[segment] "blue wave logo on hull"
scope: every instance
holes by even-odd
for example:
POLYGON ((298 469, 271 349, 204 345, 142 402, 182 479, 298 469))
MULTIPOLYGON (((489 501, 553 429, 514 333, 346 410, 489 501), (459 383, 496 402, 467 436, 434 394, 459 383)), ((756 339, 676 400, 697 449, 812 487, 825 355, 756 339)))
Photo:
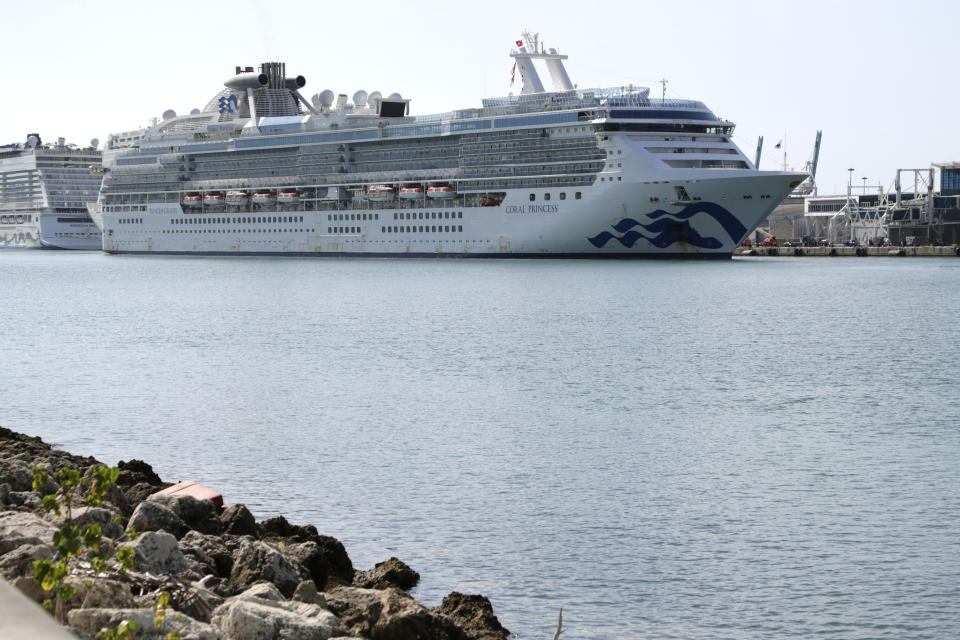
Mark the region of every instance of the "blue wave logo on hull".
POLYGON ((709 202, 694 202, 676 214, 657 209, 646 216, 653 221, 648 225, 631 218, 626 218, 611 227, 622 235, 617 236, 607 230, 586 239, 597 248, 603 248, 610 240, 615 239, 625 247, 631 248, 642 238, 659 249, 663 249, 677 242, 682 241, 702 249, 717 249, 723 246, 722 241, 716 238, 702 236, 690 225, 689 218, 702 213, 708 215, 720 224, 735 245, 747 232, 746 227, 730 212, 718 204, 709 202), (636 227, 642 228, 647 234, 637 231, 636 227))

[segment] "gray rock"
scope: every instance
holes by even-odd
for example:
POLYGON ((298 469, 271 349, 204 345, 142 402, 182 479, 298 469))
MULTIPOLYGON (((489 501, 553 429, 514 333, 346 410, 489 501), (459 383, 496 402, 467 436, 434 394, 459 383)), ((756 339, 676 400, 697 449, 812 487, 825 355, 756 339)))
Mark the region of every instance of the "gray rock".
POLYGON ((135 608, 135 602, 131 593, 130 584, 111 579, 85 576, 71 575, 65 579, 65 583, 76 591, 75 595, 64 604, 66 611, 81 608, 135 608))
POLYGON ((0 557, 0 574, 9 581, 21 576, 33 576, 33 563, 39 560, 54 559, 56 555, 56 550, 51 544, 37 544, 27 543, 19 546, 0 557))
POLYGON ((282 602, 286 600, 274 584, 267 582, 258 582, 235 597, 235 598, 248 600, 252 598, 256 598, 278 602, 282 602))
POLYGON ((319 593, 313 580, 306 580, 299 583, 291 599, 298 601, 314 604, 327 609, 326 599, 319 593))
POLYGON ((135 550, 134 566, 136 570, 159 574, 174 574, 188 569, 189 565, 180 549, 176 537, 164 531, 151 531, 140 535, 133 542, 121 544, 120 547, 131 547, 135 550))
POLYGON ((192 529, 207 534, 219 534, 221 530, 221 524, 214 504, 209 500, 202 500, 190 495, 182 494, 165 495, 153 494, 147 498, 147 501, 164 505, 174 513, 192 529))
POLYGON ((1 459, 0 460, 0 483, 5 483, 10 485, 11 491, 32 491, 33 474, 29 455, 25 461, 21 459, 23 454, 1 459))
POLYGON ((230 640, 327 640, 332 637, 343 635, 344 631, 338 619, 330 612, 316 605, 299 602, 285 602, 238 596, 229 600, 215 610, 211 618, 212 625, 230 640))
POLYGON ((73 509, 73 520, 75 525, 80 526, 84 526, 88 524, 97 524, 101 526, 102 534, 109 538, 116 539, 122 537, 125 532, 123 527, 115 522, 114 519, 118 512, 104 507, 81 507, 73 509))
POLYGON ((468 640, 464 632, 450 617, 432 612, 418 603, 409 595, 397 589, 376 590, 351 587, 337 587, 325 593, 328 606, 353 633, 362 635, 373 640, 468 640))
POLYGON ((480 595, 470 595, 453 592, 444 598, 442 604, 432 611, 438 614, 447 615, 455 621, 471 640, 507 640, 510 636, 510 632, 502 626, 494 614, 492 605, 487 597, 480 595))
MULTIPOLYGON (((139 632, 133 637, 140 638, 156 637, 156 630, 153 623, 154 615, 152 608, 83 608, 70 611, 67 619, 70 626, 92 636, 104 627, 115 628, 124 620, 134 620, 139 626, 139 632)), ((162 633, 177 632, 181 640, 224 640, 224 636, 210 625, 199 622, 184 614, 168 610, 167 617, 162 633)))
POLYGON ((211 573, 219 577, 229 578, 233 563, 233 555, 226 543, 225 539, 219 536, 207 535, 194 531, 190 531, 180 539, 181 550, 187 558, 192 558, 199 563, 204 565, 208 570, 201 573, 211 573))
POLYGON ((298 562, 281 553, 276 549, 265 543, 258 541, 244 540, 234 555, 230 583, 235 589, 243 589, 258 581, 265 580, 274 584, 286 598, 292 595, 301 578, 300 573, 307 573, 298 562))
POLYGON ((150 496, 160 490, 157 486, 145 483, 139 483, 132 486, 122 488, 123 492, 129 503, 133 509, 150 496))
POLYGON ((405 590, 411 589, 416 585, 420 578, 419 574, 404 563, 395 557, 391 557, 389 560, 379 563, 372 570, 355 572, 353 586, 364 588, 384 589, 395 587, 405 590))
POLYGON ((41 508, 42 503, 42 496, 39 492, 33 491, 11 491, 8 495, 8 501, 13 505, 23 507, 30 510, 41 508))
POLYGON ((240 504, 227 506, 220 515, 220 519, 223 533, 227 533, 237 535, 250 535, 254 536, 259 535, 254 517, 244 504, 240 504))
POLYGON ((127 526, 134 529, 138 532, 149 531, 166 531, 179 539, 189 531, 189 527, 172 510, 160 503, 148 500, 140 503, 133 512, 127 526))
POLYGON ((51 543, 53 535, 57 527, 41 517, 31 513, 12 511, 0 512, 0 555, 5 554, 24 544, 42 545, 51 543))

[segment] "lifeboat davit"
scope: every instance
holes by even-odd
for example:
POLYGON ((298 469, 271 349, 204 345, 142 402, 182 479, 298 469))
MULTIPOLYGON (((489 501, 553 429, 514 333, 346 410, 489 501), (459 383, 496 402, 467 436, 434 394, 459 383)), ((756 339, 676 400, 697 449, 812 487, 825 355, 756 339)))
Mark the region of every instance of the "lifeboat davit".
POLYGON ((249 202, 249 197, 247 193, 243 191, 235 191, 228 191, 225 200, 227 205, 234 206, 246 206, 249 202))
POLYGON ((187 194, 183 196, 182 203, 185 207, 199 207, 202 203, 202 197, 198 194, 187 194))
POLYGON ((444 186, 437 185, 435 186, 430 186, 427 190, 428 197, 438 199, 449 199, 455 197, 456 193, 452 187, 443 185, 444 186))
POLYGON ((223 194, 217 193, 212 193, 204 195, 204 204, 209 207, 221 207, 225 205, 225 200, 223 194))
POLYGON ((374 185, 368 188, 368 199, 372 201, 392 201, 395 197, 396 193, 394 187, 387 185, 380 184, 378 185, 374 185))
POLYGON ((300 202, 301 196, 299 192, 295 190, 289 190, 285 191, 280 191, 278 195, 277 200, 280 204, 295 204, 300 202))
POLYGON ((269 192, 259 192, 253 194, 252 198, 252 202, 257 205, 268 205, 272 204, 276 201, 276 197, 273 193, 269 192))
POLYGON ((411 186, 407 187, 402 187, 399 196, 402 199, 421 199, 425 196, 424 189, 418 186, 411 186))

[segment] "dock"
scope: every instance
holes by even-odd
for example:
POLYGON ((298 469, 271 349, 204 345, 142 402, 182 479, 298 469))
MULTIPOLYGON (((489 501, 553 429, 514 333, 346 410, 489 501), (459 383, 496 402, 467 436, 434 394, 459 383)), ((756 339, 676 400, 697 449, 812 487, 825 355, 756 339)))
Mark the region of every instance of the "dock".
POLYGON ((802 257, 960 257, 960 246, 953 245, 949 246, 867 246, 863 247, 853 246, 818 246, 808 247, 796 246, 738 247, 732 254, 736 257, 742 256, 747 257, 759 256, 802 257))

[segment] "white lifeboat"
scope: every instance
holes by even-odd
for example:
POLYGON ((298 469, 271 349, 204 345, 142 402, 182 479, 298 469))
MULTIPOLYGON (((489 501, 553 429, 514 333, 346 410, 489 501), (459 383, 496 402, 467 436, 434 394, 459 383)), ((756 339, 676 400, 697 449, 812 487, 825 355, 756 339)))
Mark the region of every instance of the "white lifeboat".
POLYGON ((280 191, 277 197, 277 201, 281 204, 295 204, 300 202, 300 198, 301 196, 299 192, 295 190, 287 190, 285 191, 280 191))
POLYGON ((276 201, 276 197, 273 193, 269 192, 259 192, 253 194, 252 198, 252 202, 256 205, 270 205, 276 201))
POLYGON ((427 190, 428 197, 438 199, 448 199, 456 197, 456 193, 452 187, 444 185, 437 185, 433 186, 430 186, 427 190))
POLYGON ((395 197, 396 193, 394 187, 387 185, 380 184, 369 187, 367 194, 370 201, 392 201, 395 197))
POLYGON ((221 207, 225 205, 225 199, 222 193, 209 193, 204 196, 204 204, 209 207, 221 207))
POLYGON ((202 197, 198 194, 185 194, 182 199, 182 204, 186 207, 197 207, 201 206, 202 202, 202 197))
POLYGON ((399 196, 402 199, 421 199, 425 196, 424 189, 418 186, 407 186, 401 188, 399 196))
POLYGON ((243 191, 234 190, 227 192, 225 200, 227 205, 234 206, 246 206, 249 202, 249 197, 247 193, 243 191))

